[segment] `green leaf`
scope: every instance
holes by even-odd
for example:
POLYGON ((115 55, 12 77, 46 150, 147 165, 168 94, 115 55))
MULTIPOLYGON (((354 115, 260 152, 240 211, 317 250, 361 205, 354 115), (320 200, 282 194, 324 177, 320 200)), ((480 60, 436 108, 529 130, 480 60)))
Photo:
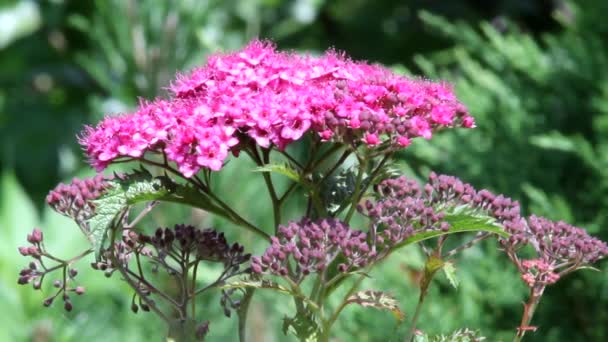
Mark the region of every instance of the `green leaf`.
POLYGON ((110 187, 106 193, 99 198, 93 201, 96 209, 95 214, 92 218, 88 220, 88 226, 83 229, 92 244, 98 259, 101 250, 107 239, 107 232, 114 224, 116 218, 123 215, 128 210, 129 206, 137 203, 154 200, 161 198, 169 193, 168 189, 162 185, 163 181, 159 178, 154 178, 147 170, 143 169, 137 170, 130 174, 118 177, 110 181, 110 187))
POLYGON ((391 296, 381 291, 368 290, 364 291, 360 291, 354 294, 347 299, 347 304, 356 304, 360 305, 364 307, 370 307, 382 310, 388 310, 393 313, 397 320, 402 321, 404 317, 404 313, 400 310, 398 301, 391 296))
POLYGON ((420 341, 429 342, 480 342, 485 340, 485 337, 481 336, 479 331, 476 331, 466 328, 455 331, 448 335, 439 335, 428 337, 428 335, 424 335, 424 339, 419 340, 415 339, 416 342, 420 341))
POLYGON ((455 289, 458 288, 459 282, 459 281, 456 275, 456 269, 453 262, 449 261, 445 262, 442 269, 446 277, 450 283, 455 289))
POLYGON ((226 285, 221 286, 222 289, 241 289, 248 288, 265 289, 269 289, 283 294, 292 295, 292 291, 285 287, 275 282, 266 279, 258 280, 248 279, 250 280, 241 280, 225 284, 226 285))
POLYGON ((249 288, 262 289, 268 289, 276 292, 294 297, 299 299, 305 302, 309 307, 313 309, 318 310, 318 306, 312 301, 303 294, 294 290, 292 290, 279 284, 276 282, 270 280, 264 279, 256 280, 258 279, 242 279, 237 281, 236 281, 220 286, 220 288, 225 289, 245 289, 249 288))
POLYGON ((258 167, 252 170, 255 172, 274 172, 285 176, 295 181, 296 182, 300 183, 301 179, 299 174, 292 165, 285 163, 287 164, 270 164, 258 167))
POLYGON ((283 320, 282 330, 285 335, 291 330, 296 337, 301 341, 312 342, 318 341, 320 329, 318 324, 311 313, 307 311, 292 318, 286 317, 283 320))
POLYGON ((399 248, 416 243, 429 239, 440 236, 458 233, 484 231, 496 234, 502 237, 507 237, 510 235, 503 230, 500 226, 492 222, 491 217, 466 214, 449 214, 444 217, 444 221, 448 222, 450 225, 449 231, 430 231, 418 233, 405 240, 395 247, 399 248))
POLYGON ((321 185, 321 195, 326 208, 330 212, 334 212, 339 209, 341 205, 353 195, 355 189, 356 177, 356 172, 352 169, 347 169, 342 171, 337 175, 328 177, 321 185))
POLYGON ((97 258, 106 241, 109 229, 115 224, 115 220, 126 213, 132 205, 140 203, 158 200, 186 204, 225 216, 227 216, 224 210, 211 203, 208 197, 194 188, 173 182, 168 176, 153 177, 146 169, 142 168, 129 174, 118 176, 109 182, 111 186, 106 193, 93 202, 96 208, 94 216, 86 222, 86 226, 82 228, 94 248, 97 258))

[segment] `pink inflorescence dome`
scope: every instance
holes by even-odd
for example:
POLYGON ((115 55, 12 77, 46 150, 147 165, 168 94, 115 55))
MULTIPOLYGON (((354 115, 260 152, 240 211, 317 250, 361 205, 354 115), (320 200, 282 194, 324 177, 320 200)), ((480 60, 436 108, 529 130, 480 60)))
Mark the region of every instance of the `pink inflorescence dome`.
POLYGON ((431 138, 433 130, 444 127, 474 127, 474 120, 455 96, 449 85, 399 76, 380 66, 353 61, 331 50, 319 57, 276 51, 273 45, 266 42, 254 41, 240 51, 228 54, 211 56, 204 67, 195 70, 189 75, 178 76, 169 88, 173 95, 169 100, 161 99, 148 103, 142 103, 136 112, 118 117, 108 117, 95 127, 88 127, 79 139, 96 170, 102 170, 117 158, 141 158, 145 152, 163 153, 178 166, 180 172, 186 177, 190 177, 201 169, 220 170, 229 152, 237 153, 244 140, 253 141, 264 149, 273 146, 281 150, 311 130, 324 141, 335 141, 398 148, 407 146, 414 137, 431 138))

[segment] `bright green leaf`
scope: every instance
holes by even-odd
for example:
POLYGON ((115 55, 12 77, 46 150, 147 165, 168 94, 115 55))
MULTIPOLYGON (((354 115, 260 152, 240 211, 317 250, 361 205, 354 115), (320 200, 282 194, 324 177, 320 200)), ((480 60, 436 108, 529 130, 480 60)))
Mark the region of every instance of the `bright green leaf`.
POLYGON ((446 277, 450 283, 454 288, 458 288, 459 282, 459 281, 456 275, 456 269, 453 262, 445 262, 442 269, 446 277))
POLYGON ((300 182, 300 175, 291 165, 287 164, 268 164, 270 165, 261 166, 252 170, 255 172, 274 172, 285 176, 295 181, 296 182, 300 182))

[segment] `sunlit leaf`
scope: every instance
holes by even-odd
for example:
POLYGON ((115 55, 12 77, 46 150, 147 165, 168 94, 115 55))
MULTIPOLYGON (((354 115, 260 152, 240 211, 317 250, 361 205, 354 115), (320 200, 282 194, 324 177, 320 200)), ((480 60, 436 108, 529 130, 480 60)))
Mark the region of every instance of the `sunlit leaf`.
POLYGON ((391 296, 381 291, 368 290, 364 291, 360 291, 354 294, 347 299, 347 304, 356 304, 360 305, 364 307, 371 307, 382 310, 387 310, 393 313, 397 320, 401 321, 404 317, 403 313, 399 307, 398 301, 391 296))

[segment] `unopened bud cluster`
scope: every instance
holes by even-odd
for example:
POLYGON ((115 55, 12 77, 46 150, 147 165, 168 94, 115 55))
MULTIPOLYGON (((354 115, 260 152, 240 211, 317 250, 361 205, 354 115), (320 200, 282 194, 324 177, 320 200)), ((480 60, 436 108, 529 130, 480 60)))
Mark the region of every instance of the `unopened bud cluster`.
POLYGON ((336 258, 341 257, 338 271, 345 272, 354 268, 364 267, 375 255, 368 244, 366 233, 352 229, 343 222, 333 219, 325 219, 318 221, 312 221, 305 219, 299 222, 292 222, 279 228, 278 235, 272 238, 272 244, 261 257, 252 257, 252 271, 259 274, 270 274, 293 277, 294 281, 301 281, 307 274, 324 271, 336 258), (290 258, 295 262, 295 269, 290 273, 290 258))
POLYGON ((75 220, 80 225, 86 224, 86 221, 94 215, 95 211, 95 207, 92 201, 98 198, 110 187, 110 183, 100 173, 92 178, 80 179, 74 178, 70 184, 60 184, 47 195, 46 200, 47 204, 56 211, 75 220))
POLYGON ((238 270, 239 265, 249 260, 251 254, 244 254, 244 247, 236 243, 229 245, 223 233, 219 233, 212 229, 198 229, 190 225, 177 224, 174 228, 158 228, 153 235, 138 234, 137 241, 142 244, 148 245, 156 250, 159 257, 163 257, 174 252, 178 252, 178 255, 191 255, 197 260, 217 262, 222 262, 227 267, 238 270))
POLYGON ((519 203, 501 195, 495 195, 486 189, 478 191, 471 185, 463 182, 456 177, 431 173, 428 182, 422 187, 414 180, 402 177, 385 180, 378 185, 378 201, 367 200, 364 205, 358 207, 359 211, 370 218, 373 224, 373 228, 376 233, 376 242, 378 246, 387 248, 398 244, 416 234, 431 231, 442 231, 447 232, 450 228, 449 222, 444 221, 445 213, 465 205, 470 212, 477 212, 491 217, 500 224, 515 226, 520 220, 519 203))
POLYGON ((573 226, 561 221, 555 222, 542 217, 532 215, 527 220, 522 222, 523 229, 513 233, 509 239, 501 242, 509 257, 517 266, 525 283, 531 288, 543 288, 547 285, 553 284, 561 277, 579 268, 593 263, 608 256, 608 245, 604 242, 591 236, 583 229, 573 226), (518 259, 517 251, 526 245, 530 246, 536 251, 537 259, 518 259))
POLYGON ((53 282, 53 287, 58 289, 56 293, 43 301, 43 305, 47 307, 51 305, 57 296, 61 294, 64 302, 64 307, 66 311, 71 311, 73 307, 68 293, 72 292, 78 295, 84 294, 85 290, 83 286, 69 287, 70 283, 73 282, 78 273, 76 269, 70 267, 70 262, 62 260, 47 253, 44 246, 44 236, 40 229, 36 228, 26 236, 30 246, 26 246, 18 247, 19 252, 24 256, 28 256, 35 259, 19 272, 18 284, 23 285, 32 283, 32 287, 36 290, 40 290, 45 277, 51 272, 63 270, 63 275, 61 280, 58 279, 53 282), (48 267, 45 263, 44 259, 50 262, 60 263, 53 267, 48 267))
POLYGON ((563 222, 554 222, 541 217, 531 216, 527 219, 521 217, 519 203, 502 195, 496 195, 487 190, 479 190, 455 177, 431 173, 427 184, 420 187, 416 181, 403 177, 383 181, 378 187, 379 197, 377 201, 368 201, 358 209, 369 217, 376 232, 376 242, 381 246, 387 247, 398 244, 415 234, 435 230, 449 230, 449 224, 443 221, 444 213, 459 208, 466 207, 469 212, 484 215, 491 218, 509 234, 507 238, 500 237, 499 242, 512 260, 516 263, 524 281, 531 287, 538 285, 544 286, 556 282, 561 276, 585 265, 589 265, 608 255, 608 247, 605 243, 588 235, 586 231, 563 222), (532 246, 536 253, 536 258, 520 260, 516 254, 523 246, 532 246))

